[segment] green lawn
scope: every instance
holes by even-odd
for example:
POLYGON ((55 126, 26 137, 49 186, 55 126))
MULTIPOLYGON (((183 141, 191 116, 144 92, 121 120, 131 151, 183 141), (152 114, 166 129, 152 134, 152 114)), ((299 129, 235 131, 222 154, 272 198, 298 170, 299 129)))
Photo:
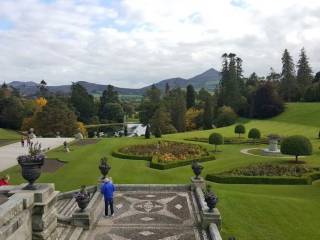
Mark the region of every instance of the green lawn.
MULTIPOLYGON (((320 223, 318 219, 320 215, 320 193, 319 184, 307 186, 244 185, 211 184, 221 200, 218 205, 223 217, 223 226, 222 233, 224 238, 233 235, 239 240, 272 240, 305 239, 312 240, 320 239, 320 223)), ((38 182, 54 182, 58 190, 65 191, 77 188, 83 184, 89 185, 96 184, 100 174, 98 168, 99 159, 103 156, 107 156, 112 167, 110 174, 116 183, 189 183, 189 179, 192 174, 190 166, 182 167, 166 170, 158 170, 149 168, 146 161, 118 159, 111 156, 112 150, 130 144, 137 144, 155 141, 154 139, 148 140, 141 138, 116 138, 112 139, 105 139, 94 145, 78 146, 73 146, 71 153, 65 153, 61 148, 51 151, 47 156, 56 157, 68 162, 64 167, 54 173, 42 175, 38 182)), ((304 159, 309 165, 320 166, 320 153, 319 146, 320 141, 316 138, 318 129, 316 119, 311 125, 309 119, 318 114, 313 111, 309 113, 304 111, 309 105, 304 104, 289 104, 286 112, 280 116, 269 120, 252 120, 245 123, 247 130, 252 127, 259 128, 263 134, 276 133, 283 135, 302 134, 312 138, 314 149, 314 154, 304 159), (294 115, 297 120, 291 119, 290 114, 294 115)), ((217 173, 259 162, 276 161, 288 161, 285 159, 260 157, 241 154, 240 149, 254 147, 263 147, 254 145, 243 145, 229 145, 219 146, 220 152, 216 153, 217 160, 203 163, 204 169, 203 175, 210 173, 217 173)), ((217 131, 226 136, 234 136, 233 126, 214 130, 190 132, 164 136, 163 139, 184 141, 183 139, 193 137, 208 137, 210 133, 217 131)), ((22 183, 19 167, 14 167, 6 171, 11 174, 12 183, 22 183)), ((213 147, 205 143, 200 143, 205 147, 213 149, 213 147)), ((320 113, 320 104, 309 104, 317 107, 320 113)))
POLYGON ((0 128, 0 147, 17 141, 19 138, 20 140, 20 136, 17 132, 10 130, 0 128))

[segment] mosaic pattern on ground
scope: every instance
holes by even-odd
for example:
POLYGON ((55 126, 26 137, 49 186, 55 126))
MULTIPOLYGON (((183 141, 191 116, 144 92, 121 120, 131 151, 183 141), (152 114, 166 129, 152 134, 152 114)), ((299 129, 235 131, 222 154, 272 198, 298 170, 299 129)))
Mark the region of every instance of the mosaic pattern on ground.
POLYGON ((97 225, 93 230, 89 239, 102 240, 195 240, 202 239, 196 227, 196 220, 195 220, 191 193, 187 192, 162 192, 151 193, 149 192, 121 192, 116 195, 114 202, 115 212, 115 216, 111 218, 106 218, 102 216, 97 225))

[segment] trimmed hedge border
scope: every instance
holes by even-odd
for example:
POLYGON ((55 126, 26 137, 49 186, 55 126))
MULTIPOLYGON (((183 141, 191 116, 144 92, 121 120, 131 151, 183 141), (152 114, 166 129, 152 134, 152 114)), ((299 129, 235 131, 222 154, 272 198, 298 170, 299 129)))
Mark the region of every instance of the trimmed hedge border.
POLYGON ((180 161, 177 161, 169 163, 158 163, 155 157, 148 156, 144 156, 132 155, 122 153, 117 150, 112 151, 112 156, 115 157, 123 159, 136 160, 142 160, 149 161, 150 163, 150 168, 152 168, 160 170, 164 170, 179 167, 186 166, 191 164, 193 160, 196 160, 200 162, 205 162, 209 161, 214 160, 216 159, 214 155, 209 153, 209 155, 198 158, 180 161))
MULTIPOLYGON (((263 138, 254 140, 245 138, 238 138, 228 137, 224 137, 224 144, 268 144, 268 140, 267 138, 263 138)), ((208 138, 187 138, 183 140, 189 141, 200 142, 204 143, 208 143, 208 138)))
POLYGON ((206 180, 218 183, 231 184, 262 184, 285 185, 308 185, 312 184, 313 181, 320 179, 320 172, 316 172, 308 174, 307 174, 301 177, 278 176, 235 176, 219 174, 209 174, 206 176, 206 180))
POLYGON ((152 159, 152 157, 150 156, 145 156, 131 155, 119 152, 120 151, 116 150, 112 152, 112 156, 123 159, 138 160, 142 160, 151 161, 152 159))
POLYGON ((150 167, 155 169, 164 170, 172 168, 180 167, 189 165, 195 160, 199 162, 205 162, 209 161, 214 160, 216 159, 214 155, 210 154, 208 156, 204 156, 199 158, 191 159, 182 161, 178 161, 169 163, 160 163, 153 157, 150 163, 150 167))

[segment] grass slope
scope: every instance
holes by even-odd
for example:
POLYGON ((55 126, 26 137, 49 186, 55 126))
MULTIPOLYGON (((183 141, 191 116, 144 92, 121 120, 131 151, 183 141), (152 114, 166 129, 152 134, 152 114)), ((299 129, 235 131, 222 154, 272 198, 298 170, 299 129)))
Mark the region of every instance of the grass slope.
POLYGON ((19 138, 20 140, 20 136, 17 132, 10 130, 0 128, 0 147, 17 141, 19 138))
POLYGON ((15 140, 20 138, 20 136, 17 132, 10 130, 0 128, 0 139, 9 140, 15 140))
MULTIPOLYGON (((320 222, 318 218, 320 214, 320 197, 319 184, 308 186, 230 185, 210 183, 219 196, 220 201, 218 206, 223 216, 223 226, 222 233, 224 238, 234 235, 238 240, 272 240, 303 239, 313 240, 320 239, 320 222)), ((57 157, 68 162, 65 166, 54 173, 43 174, 38 182, 54 182, 58 190, 65 191, 77 188, 83 184, 89 185, 96 184, 100 174, 98 168, 99 159, 103 156, 108 156, 112 167, 110 174, 116 183, 188 183, 192 172, 190 166, 182 167, 163 171, 149 168, 146 161, 119 159, 111 156, 112 150, 129 144, 137 144, 155 141, 155 139, 147 140, 140 138, 115 138, 113 139, 105 139, 94 145, 78 146, 73 146, 71 153, 66 153, 60 148, 50 152, 48 157, 57 157)), ((320 153, 319 149, 320 141, 315 138, 318 128, 315 121, 311 125, 309 119, 314 117, 319 111, 304 111, 308 104, 289 104, 286 112, 278 117, 268 120, 252 120, 245 123, 247 130, 252 127, 258 127, 265 136, 271 133, 277 133, 282 135, 303 134, 311 138, 314 146, 314 155, 305 158, 309 165, 320 166, 320 153)), ((250 145, 225 145, 218 148, 223 151, 216 154, 217 160, 202 164, 205 168, 203 174, 220 172, 254 163, 270 161, 285 161, 287 160, 244 155, 239 152, 243 148, 254 147, 250 145)), ((183 139, 191 137, 208 137, 211 132, 220 132, 226 136, 234 136, 233 130, 234 126, 207 131, 198 131, 164 136, 163 139, 184 141, 183 139)), ((12 183, 22 183, 19 167, 14 167, 5 172, 12 174, 12 183)), ((213 147, 205 143, 200 143, 205 147, 214 149, 213 147)), ((309 104, 318 109, 320 104, 309 104)))

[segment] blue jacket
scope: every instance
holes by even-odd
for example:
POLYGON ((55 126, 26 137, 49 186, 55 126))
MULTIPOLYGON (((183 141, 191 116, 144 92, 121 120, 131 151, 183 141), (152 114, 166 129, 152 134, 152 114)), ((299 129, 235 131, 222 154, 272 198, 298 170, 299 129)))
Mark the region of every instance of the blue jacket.
POLYGON ((110 182, 107 182, 103 183, 100 190, 101 190, 101 192, 104 196, 104 198, 109 200, 113 199, 113 194, 115 190, 115 189, 114 185, 110 182))

